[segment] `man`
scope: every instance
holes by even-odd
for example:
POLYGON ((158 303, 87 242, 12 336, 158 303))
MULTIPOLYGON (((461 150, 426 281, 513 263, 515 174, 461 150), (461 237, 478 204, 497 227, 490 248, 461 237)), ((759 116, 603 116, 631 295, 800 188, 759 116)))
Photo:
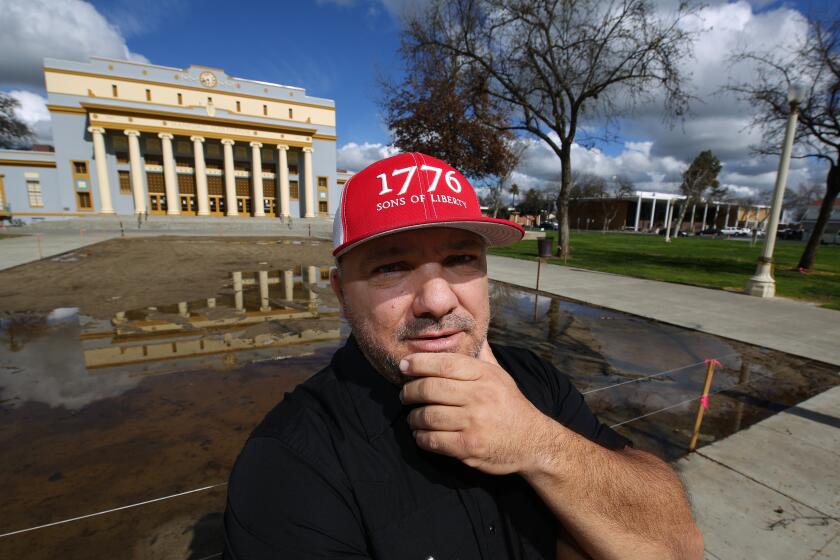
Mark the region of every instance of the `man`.
POLYGON ((669 467, 651 455, 628 447, 629 441, 597 421, 567 377, 529 351, 488 344, 486 336, 490 316, 485 248, 521 239, 524 230, 511 222, 483 217, 470 182, 443 161, 412 152, 377 162, 355 175, 346 184, 335 222, 334 245, 337 264, 330 281, 353 333, 326 368, 295 389, 257 427, 243 449, 231 474, 225 524, 227 559, 303 558, 462 559, 492 558, 701 559, 703 540, 693 521, 683 489, 669 467))

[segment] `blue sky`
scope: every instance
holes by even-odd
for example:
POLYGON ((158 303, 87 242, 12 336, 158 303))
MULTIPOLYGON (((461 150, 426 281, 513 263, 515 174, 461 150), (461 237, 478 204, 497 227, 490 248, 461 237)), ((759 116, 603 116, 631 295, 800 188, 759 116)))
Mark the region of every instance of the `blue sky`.
POLYGON ((136 2, 94 1, 94 6, 110 21, 120 26, 131 51, 142 54, 153 63, 178 67, 200 64, 221 68, 235 76, 304 87, 309 95, 334 99, 337 106, 337 131, 341 141, 388 143, 389 138, 379 121, 376 100, 378 96, 377 77, 383 74, 390 75, 398 65, 399 27, 388 11, 376 2, 332 2, 294 1, 235 2, 212 0, 204 2, 146 2, 142 12, 138 12, 136 2))
MULTIPOLYGON (((0 0, 0 91, 9 92, 21 102, 21 116, 31 124, 41 141, 50 142, 50 116, 45 104, 41 62, 46 57, 86 60, 91 55, 139 59, 162 65, 181 67, 197 64, 221 68, 234 76, 304 87, 310 95, 336 100, 339 166, 355 170, 392 152, 390 137, 380 121, 380 77, 399 77, 399 12, 429 0, 301 0, 295 1, 145 0, 0 0)), ((620 173, 629 176, 641 190, 675 191, 682 171, 701 150, 712 149, 723 161, 722 181, 734 194, 766 199, 775 179, 776 158, 757 157, 751 150, 759 135, 748 127, 754 108, 719 92, 730 76, 726 60, 737 45, 773 50, 784 40, 804 34, 804 15, 838 14, 835 0, 778 1, 708 0, 695 24, 702 31, 693 58, 682 62, 701 101, 693 105, 693 114, 677 127, 663 125, 658 106, 642 107, 634 117, 622 119, 616 143, 574 147, 572 159, 574 169, 610 177, 620 173)), ((526 138, 527 151, 513 178, 523 188, 556 188, 560 164, 544 143, 526 138)), ((797 160, 792 163, 790 185, 824 181, 825 170, 819 162, 797 160)), ((655 0, 658 6, 674 5, 678 0, 655 0)), ((740 68, 739 78, 753 70, 740 68)))

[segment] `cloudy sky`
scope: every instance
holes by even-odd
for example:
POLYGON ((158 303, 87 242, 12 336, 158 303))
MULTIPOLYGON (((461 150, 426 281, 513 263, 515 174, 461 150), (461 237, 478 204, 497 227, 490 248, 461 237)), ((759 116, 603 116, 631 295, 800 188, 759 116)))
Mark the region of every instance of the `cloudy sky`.
MULTIPOLYGON (((144 61, 183 68, 195 63, 224 69, 231 75, 304 87, 310 95, 334 99, 337 105, 339 166, 354 170, 394 151, 378 107, 381 77, 399 76, 400 13, 418 3, 410 0, 315 0, 296 2, 229 2, 225 0, 157 0, 148 3, 131 0, 0 0, 0 91, 7 91, 21 102, 21 116, 31 124, 40 141, 50 143, 50 128, 41 69, 44 56, 84 61, 91 55, 144 61)), ((737 194, 762 198, 772 189, 777 159, 753 156, 749 147, 759 138, 749 127, 751 108, 718 90, 735 71, 740 79, 752 72, 748 66, 731 70, 726 61, 735 48, 773 49, 805 33, 804 16, 829 10, 831 0, 725 2, 712 0, 688 26, 700 31, 693 58, 682 61, 700 101, 693 104, 691 117, 676 126, 663 123, 655 106, 641 108, 632 118, 622 119, 615 143, 573 149, 573 168, 609 177, 620 173, 631 177, 640 189, 675 190, 681 172, 700 151, 711 148, 723 163, 722 182, 737 194)), ((524 138, 529 147, 513 179, 522 187, 553 188, 558 178, 560 164, 544 143, 524 138)), ((825 170, 819 162, 793 161, 789 185, 824 181, 825 170)))

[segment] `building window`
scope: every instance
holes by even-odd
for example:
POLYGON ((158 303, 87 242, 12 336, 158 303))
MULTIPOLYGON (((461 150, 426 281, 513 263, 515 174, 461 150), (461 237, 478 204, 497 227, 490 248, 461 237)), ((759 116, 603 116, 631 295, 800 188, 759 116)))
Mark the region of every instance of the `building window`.
POLYGON ((82 210, 89 210, 93 208, 92 200, 91 196, 89 192, 77 192, 78 207, 82 210))
POLYGON ((299 186, 298 181, 289 181, 290 198, 295 200, 299 199, 299 186))
POLYGON ((73 164, 75 173, 81 175, 87 174, 87 164, 86 162, 78 161, 74 161, 73 164))
POLYGON ((129 157, 127 153, 125 152, 116 152, 115 154, 116 160, 118 164, 125 164, 129 163, 129 157))
POLYGON ((297 165, 289 165, 288 167, 290 176, 291 175, 297 175, 298 173, 298 169, 297 165))
POLYGON ((112 96, 114 97, 118 97, 118 89, 116 84, 112 84, 112 96))
POLYGON ((151 90, 147 88, 146 90, 145 88, 146 101, 151 101, 151 90))
POLYGON ((131 189, 129 173, 128 171, 118 171, 119 185, 119 190, 120 194, 131 194, 131 189))
POLYGON ((323 189, 327 189, 328 183, 328 177, 324 176, 319 176, 317 180, 318 187, 323 189))
POLYGON ((43 207, 43 201, 40 180, 33 178, 26 178, 26 185, 30 207, 37 208, 43 207))
POLYGON ((289 107, 288 112, 289 119, 293 119, 293 109, 289 107))
POLYGON ((328 213, 328 202, 326 201, 319 201, 319 213, 326 214, 328 213))
POLYGON ((183 98, 181 93, 177 93, 177 103, 180 105, 184 104, 183 103, 183 98))
POLYGON ((264 117, 265 116, 267 116, 268 112, 266 103, 265 105, 264 103, 262 107, 264 117))
POLYGON ((212 104, 213 102, 212 97, 208 96, 207 98, 207 102, 208 104, 212 104))
POLYGON ((241 112, 241 106, 240 101, 236 101, 236 112, 241 112))

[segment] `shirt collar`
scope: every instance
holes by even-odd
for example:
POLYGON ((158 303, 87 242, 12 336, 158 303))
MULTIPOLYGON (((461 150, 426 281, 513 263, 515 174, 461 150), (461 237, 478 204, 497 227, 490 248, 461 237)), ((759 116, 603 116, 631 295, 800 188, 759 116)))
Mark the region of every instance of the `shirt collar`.
POLYGON ((400 387, 392 383, 375 370, 361 350, 355 337, 351 334, 343 347, 334 354, 331 366, 348 391, 369 441, 375 439, 391 426, 405 409, 399 398, 400 387))

